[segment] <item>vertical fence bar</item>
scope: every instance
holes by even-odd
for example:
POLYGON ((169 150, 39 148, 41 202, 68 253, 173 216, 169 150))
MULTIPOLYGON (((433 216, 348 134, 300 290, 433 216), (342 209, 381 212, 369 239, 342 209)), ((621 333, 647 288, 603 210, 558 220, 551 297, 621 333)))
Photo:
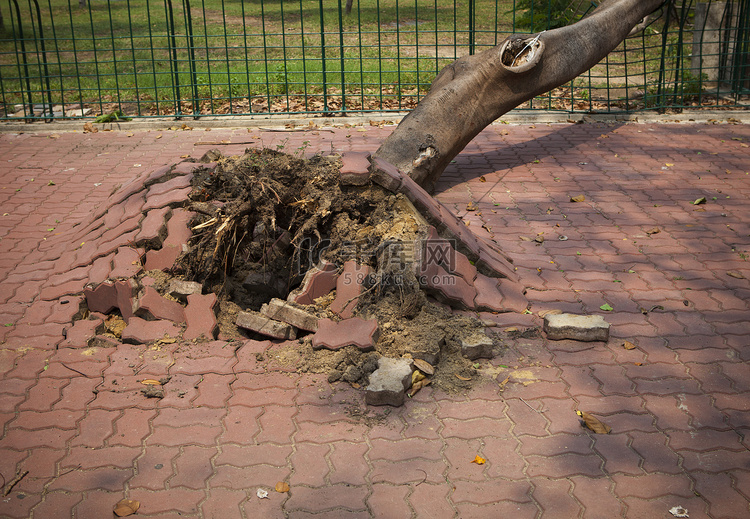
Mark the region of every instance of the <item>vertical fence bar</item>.
POLYGON ((475 52, 475 0, 468 0, 469 36, 469 54, 474 56, 475 52))
POLYGON ((196 78, 195 59, 195 48, 192 24, 192 16, 190 0, 183 0, 183 5, 186 33, 186 43, 188 47, 188 60, 191 89, 192 95, 193 115, 195 116, 199 114, 198 103, 197 82, 196 78))
POLYGON ((117 62, 115 42, 115 33, 112 18, 112 10, 110 0, 107 0, 107 8, 109 17, 110 39, 112 54, 112 61, 114 69, 114 73, 115 87, 117 95, 117 99, 118 111, 121 111, 121 104, 119 80, 119 76, 117 68, 118 63, 117 62))
POLYGON ((161 75, 157 76, 154 39, 153 37, 151 12, 149 4, 149 0, 146 0, 145 6, 146 10, 146 17, 148 25, 148 35, 150 47, 151 63, 154 86, 154 96, 156 115, 160 115, 159 102, 159 86, 158 79, 161 75))
POLYGON ((346 90, 345 67, 345 52, 344 47, 343 24, 343 13, 341 0, 338 0, 338 12, 339 34, 340 71, 341 91, 341 110, 343 116, 346 112, 346 90))
POLYGON ((327 85, 326 62, 325 28, 324 25, 324 13, 323 0, 319 0, 320 31, 321 43, 322 80, 324 112, 328 113, 328 108, 327 93, 328 89, 327 85))
POLYGON ((165 9, 167 16, 167 32, 168 50, 170 57, 170 72, 172 76, 173 98, 175 109, 175 117, 179 119, 182 113, 179 72, 179 66, 178 61, 173 9, 171 0, 165 0, 165 9))
MULTIPOLYGON (((21 46, 21 53, 24 71, 22 76, 19 69, 19 78, 25 78, 28 97, 29 109, 29 114, 32 118, 34 116, 34 112, 32 92, 25 45, 25 38, 23 32, 22 18, 19 6, 17 0, 13 0, 15 8, 17 20, 20 44, 21 46)), ((23 81, 18 81, 22 91, 22 100, 23 98, 23 81)), ((26 115, 26 107, 24 107, 24 115, 26 115)))

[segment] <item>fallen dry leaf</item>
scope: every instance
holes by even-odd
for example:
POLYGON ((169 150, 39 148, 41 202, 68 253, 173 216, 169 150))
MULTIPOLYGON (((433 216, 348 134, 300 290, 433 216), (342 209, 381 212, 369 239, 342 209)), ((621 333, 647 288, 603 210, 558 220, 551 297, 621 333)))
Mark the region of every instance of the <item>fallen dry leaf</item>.
POLYGON ((412 374, 412 385, 413 385, 425 379, 426 375, 422 372, 419 370, 415 370, 412 374))
POLYGON ((426 378, 419 381, 412 385, 412 386, 407 394, 408 397, 413 397, 421 388, 425 387, 431 383, 431 380, 426 378))
POLYGON ((288 484, 285 482, 281 481, 276 483, 275 488, 276 492, 280 493, 284 493, 289 492, 290 488, 288 484))
POLYGON ((625 340, 622 345, 623 348, 627 350, 632 350, 636 348, 636 345, 629 341, 625 340))
POLYGON ((145 379, 141 381, 142 384, 147 385, 161 385, 161 384, 158 380, 150 379, 145 379))
POLYGON ((427 375, 434 375, 434 367, 427 362, 421 359, 414 359, 414 364, 419 370, 427 375))
POLYGON ((532 239, 528 237, 524 236, 519 236, 519 237, 522 241, 526 241, 528 242, 532 241, 532 239))
POLYGON ((472 200, 467 206, 467 211, 475 211, 479 208, 478 207, 472 200))
POLYGON ((570 200, 572 202, 584 202, 585 200, 585 195, 576 195, 578 196, 571 197, 570 200))
POLYGON ((132 515, 136 513, 140 506, 139 501, 126 499, 123 499, 116 504, 114 510, 115 515, 119 517, 124 517, 132 515))
POLYGON ((98 128, 94 127, 92 123, 88 122, 83 124, 83 133, 96 133, 99 131, 98 128))
POLYGON ((745 276, 738 272, 734 271, 727 271, 727 275, 734 278, 739 279, 743 279, 746 277, 745 276))
POLYGON ((696 205, 705 204, 707 201, 706 197, 702 197, 697 199, 693 202, 693 205, 696 205))
POLYGON ((503 381, 499 383, 499 387, 501 392, 504 391, 505 387, 508 383, 510 379, 510 376, 507 376, 503 381))
POLYGON ((647 231, 646 230, 646 234, 650 235, 654 234, 658 234, 660 231, 661 230, 657 227, 655 227, 651 229, 647 231))
POLYGON ((473 463, 477 463, 475 464, 481 465, 485 464, 486 460, 478 455, 476 455, 476 457, 470 462, 473 463))
POLYGON ((612 428, 605 424, 590 414, 582 411, 577 410, 576 413, 582 420, 582 425, 591 430, 595 433, 600 434, 609 434, 612 428))
POLYGON ((454 376, 460 380, 465 381, 470 381, 471 379, 471 377, 464 377, 458 374, 454 374, 456 375, 454 376))

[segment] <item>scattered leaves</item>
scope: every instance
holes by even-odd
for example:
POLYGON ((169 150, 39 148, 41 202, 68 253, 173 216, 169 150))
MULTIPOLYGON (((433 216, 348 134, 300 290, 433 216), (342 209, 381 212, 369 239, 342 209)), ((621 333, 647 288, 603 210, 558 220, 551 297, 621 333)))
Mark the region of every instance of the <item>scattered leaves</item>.
POLYGON ((479 465, 482 465, 486 463, 486 459, 483 458, 478 455, 476 455, 476 456, 471 462, 471 463, 475 463, 479 465))
POLYGON ((597 434, 609 434, 612 428, 605 424, 595 417, 588 413, 581 411, 577 410, 576 413, 581 419, 581 425, 591 430, 597 434))
POLYGON ((739 279, 745 279, 745 276, 742 274, 738 272, 734 271, 727 271, 727 275, 734 278, 739 279))
POLYGON ((281 481, 276 483, 275 487, 275 491, 279 493, 284 493, 289 492, 290 488, 288 484, 285 482, 281 481))
POLYGON ((626 350, 632 350, 636 348, 636 345, 629 341, 625 340, 622 344, 622 347, 626 350))
POLYGON ((119 517, 124 517, 129 516, 135 514, 138 510, 140 506, 140 502, 135 500, 123 499, 116 504, 114 508, 114 513, 119 517))
POLYGON ((602 310, 607 311, 612 311, 614 310, 612 306, 607 303, 606 303, 600 306, 601 311, 602 310))
POLYGON ((578 196, 571 197, 570 200, 572 202, 584 202, 585 200, 585 195, 576 195, 578 196))
POLYGON ((707 201, 706 197, 700 197, 693 202, 693 205, 698 205, 705 204, 707 201))
POLYGON ((475 202, 471 201, 467 206, 467 211, 475 211, 479 208, 478 207, 475 202))

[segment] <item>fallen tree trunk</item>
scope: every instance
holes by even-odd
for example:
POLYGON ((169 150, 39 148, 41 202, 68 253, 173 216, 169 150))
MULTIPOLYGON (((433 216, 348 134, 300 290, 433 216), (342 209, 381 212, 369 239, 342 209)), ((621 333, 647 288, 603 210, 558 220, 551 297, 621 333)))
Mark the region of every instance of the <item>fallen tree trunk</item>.
POLYGON ((452 159, 481 131, 499 117, 533 97, 544 93, 573 79, 594 66, 623 41, 637 24, 663 4, 663 0, 605 0, 591 15, 573 25, 541 33, 535 37, 513 35, 496 47, 475 55, 462 57, 442 70, 435 79, 428 94, 385 141, 374 155, 396 166, 429 192, 433 191, 436 182, 452 159))

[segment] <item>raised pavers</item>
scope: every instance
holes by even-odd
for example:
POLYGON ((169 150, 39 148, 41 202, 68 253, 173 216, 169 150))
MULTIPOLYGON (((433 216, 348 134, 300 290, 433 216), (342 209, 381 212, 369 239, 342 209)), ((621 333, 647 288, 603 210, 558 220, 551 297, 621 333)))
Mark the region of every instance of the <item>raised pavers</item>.
MULTIPOLYGON (((364 407, 364 392, 277 361, 281 346, 264 341, 131 344, 101 341, 90 347, 62 347, 61 327, 71 322, 66 303, 32 300, 48 277, 67 273, 53 266, 61 249, 28 230, 15 232, 13 194, 28 165, 51 165, 34 173, 39 183, 51 177, 56 216, 66 204, 63 188, 105 201, 115 184, 133 175, 132 162, 175 160, 200 139, 245 141, 248 131, 167 131, 156 141, 154 132, 80 134, 61 132, 45 159, 47 134, 1 135, 0 148, 9 175, 0 260, 0 274, 47 273, 25 281, 1 278, 0 375, 0 464, 5 478, 29 470, 0 503, 0 514, 10 517, 111 516, 114 503, 127 496, 142 501, 142 515, 244 516, 461 517, 674 517, 670 510, 683 507, 690 517, 742 517, 747 514, 749 475, 745 462, 748 399, 746 365, 747 280, 725 274, 745 272, 747 186, 744 168, 750 134, 747 124, 587 125, 497 125, 484 131, 450 167, 438 197, 458 208, 474 199, 504 250, 513 256, 533 314, 482 312, 481 317, 496 320, 502 344, 493 360, 475 362, 498 377, 468 393, 445 394, 428 385, 398 409, 364 407), (503 329, 542 326, 536 311, 562 306, 569 312, 602 314, 612 327, 608 344, 509 335, 503 329), (614 429, 610 435, 595 435, 580 427, 575 409, 591 412, 614 429), (161 400, 145 398, 141 381, 171 375, 161 400), (729 189, 695 211, 688 193, 729 189), (632 218, 657 221, 662 232, 649 238, 642 227, 630 234, 632 218), (570 208, 569 196, 583 192, 598 205, 570 208), (544 244, 521 244, 513 237, 544 232, 544 244), (290 493, 273 492, 276 481, 288 481, 290 493), (269 499, 256 499, 257 487, 269 490, 269 499), (24 248, 36 238, 41 248, 24 248), (570 239, 556 240, 555 228, 570 239), (599 310, 607 301, 615 310, 599 310), (726 242, 739 247, 726 253, 726 242), (637 347, 625 350, 624 339, 637 347)), ((348 147, 349 128, 333 132, 262 134, 265 143, 312 141, 323 149, 348 147)), ((364 143, 376 148, 389 130, 369 127, 364 143)), ((29 206, 29 214, 51 214, 51 201, 29 206)), ((97 268, 106 271, 112 260, 99 255, 97 268)))

